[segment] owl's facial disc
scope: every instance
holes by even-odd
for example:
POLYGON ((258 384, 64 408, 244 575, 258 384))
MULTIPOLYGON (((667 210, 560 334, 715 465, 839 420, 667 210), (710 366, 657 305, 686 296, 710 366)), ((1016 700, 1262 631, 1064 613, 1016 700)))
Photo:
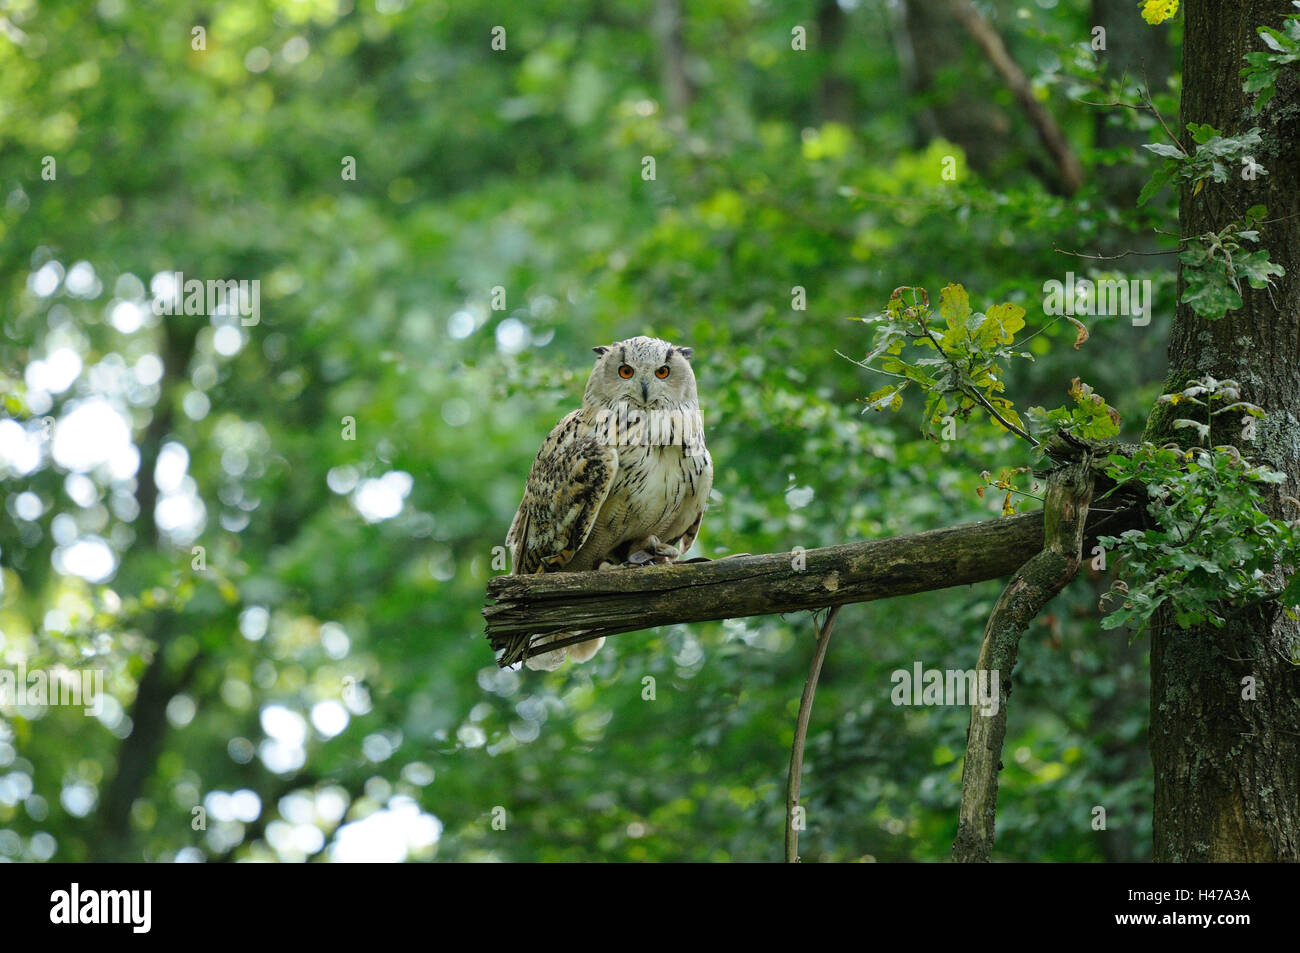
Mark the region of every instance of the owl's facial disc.
POLYGON ((693 373, 688 362, 692 354, 691 348, 680 348, 660 339, 640 337, 592 348, 598 356, 588 387, 588 400, 609 408, 621 403, 646 409, 659 408, 666 410, 692 404, 697 400, 693 373))

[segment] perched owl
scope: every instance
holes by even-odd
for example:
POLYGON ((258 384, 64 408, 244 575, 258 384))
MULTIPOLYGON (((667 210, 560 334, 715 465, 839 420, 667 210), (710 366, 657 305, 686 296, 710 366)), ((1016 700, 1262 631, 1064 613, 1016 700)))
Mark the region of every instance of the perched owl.
MULTIPOLYGON (((587 383, 581 407, 564 417, 545 440, 529 472, 522 500, 506 537, 514 574, 615 569, 673 561, 690 548, 698 533, 713 481, 712 460, 705 446, 695 378, 689 361, 693 351, 642 335, 612 345, 592 348, 598 356, 587 383)), ((591 658, 604 642, 602 638, 547 652, 525 661, 529 668, 554 670, 569 656, 580 663, 591 658)), ((538 640, 550 641, 573 634, 560 632, 538 640)))

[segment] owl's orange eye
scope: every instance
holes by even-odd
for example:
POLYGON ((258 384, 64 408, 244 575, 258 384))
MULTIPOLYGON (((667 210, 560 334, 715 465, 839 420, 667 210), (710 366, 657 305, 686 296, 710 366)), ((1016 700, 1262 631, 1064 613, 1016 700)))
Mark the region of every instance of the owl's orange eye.
POLYGON ((622 364, 618 370, 619 376, 624 379, 631 379, 634 375, 634 370, 630 365, 622 364))
POLYGON ((656 369, 655 376, 660 379, 665 379, 669 376, 670 370, 668 365, 664 365, 656 369))

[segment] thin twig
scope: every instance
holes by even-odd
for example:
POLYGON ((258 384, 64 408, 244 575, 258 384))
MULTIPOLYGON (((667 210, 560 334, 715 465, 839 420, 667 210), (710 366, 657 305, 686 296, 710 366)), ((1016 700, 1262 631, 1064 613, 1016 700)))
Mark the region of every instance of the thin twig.
POLYGON ((1085 100, 1077 100, 1080 104, 1098 107, 1119 107, 1148 112, 1154 116, 1170 140, 1186 155, 1191 155, 1177 137, 1173 133, 1154 104, 1150 95, 1149 86, 1144 69, 1144 83, 1148 83, 1141 91, 1146 102, 1135 104, 1116 101, 1102 103, 1085 100))
POLYGON ((1079 104, 1105 108, 1112 107, 1120 107, 1143 111, 1147 109, 1146 104, 1134 104, 1117 101, 1105 102, 1098 102, 1086 100, 1076 100, 1079 104))
POLYGON ((911 380, 904 375, 888 371, 875 367, 867 362, 856 360, 835 349, 834 353, 841 357, 858 366, 876 373, 903 380, 911 380))
POLYGON ((794 811, 798 806, 802 768, 806 737, 814 696, 829 642, 831 631, 842 606, 836 606, 831 609, 824 622, 817 631, 818 639, 807 680, 804 687, 797 718, 788 779, 785 842, 785 858, 788 863, 798 863, 798 833, 794 825, 794 811))
POLYGON ((1058 315, 1053 320, 1042 326, 1037 330, 1020 340, 1017 344, 1022 347, 1030 340, 1047 330, 1062 320, 1065 315, 1058 315))
POLYGON ((1166 134, 1185 155, 1190 155, 1189 151, 1174 134, 1170 129, 1159 110, 1155 106, 1150 91, 1150 82, 1143 62, 1142 68, 1144 85, 1143 90, 1148 108, 1157 120, 1166 134))
POLYGON ((1173 249, 1154 251, 1147 251, 1127 250, 1115 255, 1093 255, 1065 250, 1053 244, 1053 251, 1064 255, 1093 260, 1117 260, 1131 255, 1148 256, 1159 256, 1179 253, 1178 249, 1173 249))

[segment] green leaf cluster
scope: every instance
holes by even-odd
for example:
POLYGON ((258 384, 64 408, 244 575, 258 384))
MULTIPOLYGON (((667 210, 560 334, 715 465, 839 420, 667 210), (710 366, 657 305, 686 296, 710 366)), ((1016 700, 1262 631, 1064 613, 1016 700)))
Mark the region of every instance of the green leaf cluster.
MULTIPOLYGON (((1242 280, 1257 289, 1267 288, 1275 278, 1285 274, 1284 267, 1270 260, 1268 249, 1248 249, 1244 243, 1258 243, 1258 230, 1233 222, 1220 231, 1188 240, 1179 257, 1184 266, 1183 272, 1186 284, 1182 300, 1203 317, 1214 321, 1242 306, 1242 280)), ((1256 206, 1247 212, 1247 225, 1262 217, 1266 210, 1261 206, 1256 206)))
POLYGON ((1206 124, 1188 123, 1187 128, 1192 134, 1197 149, 1189 153, 1180 143, 1148 143, 1142 147, 1165 159, 1142 190, 1138 199, 1138 205, 1145 204, 1164 186, 1178 179, 1194 183, 1196 193, 1200 192, 1205 182, 1225 183, 1243 163, 1249 163, 1254 175, 1268 175, 1267 170, 1255 160, 1263 144, 1260 127, 1254 127, 1236 136, 1224 137, 1219 130, 1206 124))
POLYGON ((865 367, 877 360, 876 368, 898 381, 876 390, 865 399, 867 410, 899 410, 904 391, 914 383, 927 395, 922 427, 929 433, 940 428, 946 416, 968 418, 976 408, 983 408, 997 427, 1031 438, 1011 401, 1004 396, 1004 367, 1015 357, 1033 360, 1033 354, 1013 349, 1017 333, 1025 327, 1025 309, 1011 302, 993 305, 985 312, 973 311, 967 291, 959 284, 950 284, 941 291, 937 318, 931 310, 928 295, 922 288, 903 287, 894 290, 884 312, 866 322, 876 326, 873 348, 860 363, 865 367))
POLYGON ((1161 403, 1202 408, 1203 421, 1191 417, 1174 419, 1173 427, 1193 433, 1198 445, 1188 449, 1144 443, 1129 457, 1110 455, 1105 472, 1121 489, 1141 485, 1148 500, 1146 511, 1152 526, 1098 539, 1102 546, 1114 549, 1121 560, 1123 577, 1103 599, 1103 606, 1117 603, 1102 621, 1103 628, 1142 627, 1164 606, 1179 626, 1223 625, 1228 614, 1272 598, 1285 598, 1276 582, 1279 573, 1293 572, 1300 555, 1300 535, 1295 524, 1270 518, 1263 506, 1266 487, 1284 482, 1285 474, 1250 462, 1232 445, 1211 446, 1215 417, 1252 420, 1265 415, 1260 407, 1240 399, 1238 382, 1205 378, 1189 382, 1182 391, 1162 395, 1161 403))
POLYGON ((1072 381, 1069 393, 1074 405, 1061 407, 1049 411, 1041 407, 1030 408, 1029 415, 1039 428, 1061 430, 1076 437, 1092 440, 1107 440, 1119 434, 1121 421, 1119 413, 1088 385, 1076 377, 1072 381))
MULTIPOLYGON (((1263 112, 1275 95, 1277 80, 1283 68, 1300 61, 1300 13, 1285 18, 1281 30, 1267 26, 1258 27, 1257 32, 1269 50, 1249 53, 1245 55, 1248 65, 1241 70, 1244 90, 1258 94, 1253 107, 1256 114, 1263 112)), ((1293 0, 1293 4, 1300 10, 1300 0, 1293 0)))

